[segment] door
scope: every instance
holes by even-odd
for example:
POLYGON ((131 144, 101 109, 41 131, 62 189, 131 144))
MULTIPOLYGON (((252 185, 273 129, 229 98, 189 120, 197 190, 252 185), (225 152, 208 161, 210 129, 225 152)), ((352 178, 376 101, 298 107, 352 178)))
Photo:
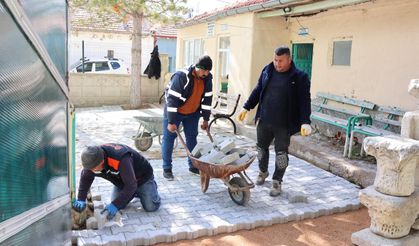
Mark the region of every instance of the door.
POLYGON ((297 68, 307 73, 309 77, 311 80, 312 61, 313 48, 313 44, 311 43, 297 43, 292 45, 292 54, 293 60, 297 68))

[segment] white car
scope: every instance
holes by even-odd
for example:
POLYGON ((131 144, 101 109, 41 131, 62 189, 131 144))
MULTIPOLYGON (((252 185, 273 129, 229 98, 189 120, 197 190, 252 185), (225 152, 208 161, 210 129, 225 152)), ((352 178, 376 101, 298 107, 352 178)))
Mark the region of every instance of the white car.
MULTIPOLYGON (((84 62, 84 72, 93 73, 110 73, 125 74, 129 74, 129 70, 128 68, 123 61, 123 60, 115 58, 92 58, 90 59, 85 59, 84 62)), ((79 73, 83 72, 83 65, 81 60, 71 67, 73 67, 70 71, 70 72, 79 73)))

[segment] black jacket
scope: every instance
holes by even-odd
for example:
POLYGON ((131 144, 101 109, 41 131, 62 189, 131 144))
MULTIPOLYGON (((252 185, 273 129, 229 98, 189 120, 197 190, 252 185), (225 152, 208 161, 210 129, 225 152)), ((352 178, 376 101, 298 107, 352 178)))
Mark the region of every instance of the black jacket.
POLYGON ((156 45, 152 51, 150 61, 148 65, 144 71, 144 74, 147 74, 149 79, 150 78, 154 76, 157 80, 158 79, 161 77, 161 62, 159 58, 158 46, 156 45))
MULTIPOLYGON (((289 134, 292 135, 300 131, 301 124, 310 124, 311 105, 310 86, 310 81, 307 74, 295 67, 294 63, 292 61, 290 72, 288 87, 288 91, 289 95, 288 100, 288 117, 287 122, 289 134)), ((255 118, 255 123, 260 117, 260 109, 261 105, 258 103, 262 101, 264 95, 266 86, 270 81, 272 74, 272 72, 275 68, 272 62, 263 68, 257 84, 243 107, 248 110, 253 109, 257 104, 258 106, 255 118)), ((272 111, 272 115, 276 114, 272 111)))
POLYGON ((85 200, 88 192, 95 177, 101 177, 109 181, 121 190, 119 195, 112 203, 119 209, 125 207, 131 200, 133 198, 138 187, 153 177, 153 169, 147 159, 146 159, 136 151, 126 145, 109 143, 101 145, 101 147, 104 151, 104 168, 100 173, 96 174, 90 170, 83 169, 81 173, 78 196, 78 200, 85 200))

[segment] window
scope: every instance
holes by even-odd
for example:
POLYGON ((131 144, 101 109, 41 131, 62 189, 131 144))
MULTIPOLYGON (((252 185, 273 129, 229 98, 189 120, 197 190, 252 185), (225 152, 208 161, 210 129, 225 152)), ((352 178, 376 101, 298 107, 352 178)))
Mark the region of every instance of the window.
MULTIPOLYGON (((84 72, 91 72, 92 70, 92 62, 85 62, 84 65, 84 72)), ((81 72, 83 71, 82 69, 83 63, 81 66, 80 64, 77 68, 77 72, 81 72)))
POLYGON ((219 69, 220 77, 225 79, 229 72, 228 63, 229 65, 230 46, 230 38, 228 37, 220 37, 219 42, 219 65, 219 69))
POLYGON ((333 52, 332 65, 350 66, 351 55, 351 51, 352 41, 334 41, 333 44, 333 52))
POLYGON ((168 59, 169 59, 168 70, 171 74, 172 73, 174 72, 174 61, 173 57, 169 56, 168 59))
POLYGON ((117 69, 120 68, 120 64, 117 62, 110 62, 111 65, 113 69, 117 69))
POLYGON ((218 81, 221 85, 220 91, 223 92, 227 93, 228 87, 229 64, 230 54, 230 37, 220 37, 219 41, 218 54, 218 81))
POLYGON ((210 22, 209 24, 208 22, 207 29, 207 36, 210 37, 214 36, 215 28, 215 24, 214 22, 210 22))
POLYGON ((194 39, 192 40, 188 40, 184 41, 184 62, 183 66, 186 67, 190 66, 190 65, 195 63, 198 59, 199 57, 203 55, 203 40, 199 39, 194 39))
POLYGON ((95 71, 104 71, 109 70, 108 62, 104 61, 106 62, 96 62, 95 65, 95 71))

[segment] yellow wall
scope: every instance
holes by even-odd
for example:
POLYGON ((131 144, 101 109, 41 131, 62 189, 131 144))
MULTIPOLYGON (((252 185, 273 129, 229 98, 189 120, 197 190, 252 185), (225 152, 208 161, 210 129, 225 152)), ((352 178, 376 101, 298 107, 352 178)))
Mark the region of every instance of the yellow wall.
MULTIPOLYGON (((211 37, 207 37, 207 23, 200 24, 183 28, 178 30, 177 47, 177 59, 176 64, 177 68, 181 68, 184 63, 183 58, 184 54, 183 47, 183 41, 190 39, 204 38, 204 53, 210 55, 214 64, 212 72, 214 76, 214 91, 220 91, 220 81, 217 80, 218 68, 218 43, 219 37, 226 36, 230 36, 230 60, 229 87, 228 92, 232 94, 241 94, 242 98, 239 106, 240 108, 249 95, 256 84, 263 67, 272 61, 274 50, 280 44, 289 45, 289 35, 285 28, 285 21, 281 17, 265 19, 259 19, 252 13, 248 13, 225 18, 215 21, 215 34, 211 37)), ((251 122, 252 114, 250 114, 248 122, 251 122)))
POLYGON ((313 43, 312 91, 312 98, 318 90, 371 101, 381 105, 387 105, 398 106, 406 110, 412 110, 417 108, 417 101, 407 93, 408 84, 412 78, 419 78, 419 1, 404 0, 396 1, 377 0, 373 2, 329 11, 311 17, 297 18, 302 25, 309 28, 310 36, 302 37, 296 34, 300 26, 294 17, 289 23, 290 27, 289 31, 293 42, 300 43, 313 43), (331 66, 332 46, 335 38, 349 37, 352 41, 351 66, 331 66))
MULTIPOLYGON (((312 97, 319 91, 328 92, 371 101, 380 105, 388 105, 397 106, 407 110, 417 109, 417 101, 407 93, 407 87, 410 80, 419 76, 419 1, 407 0, 392 1, 382 0, 377 0, 372 2, 331 10, 309 17, 289 18, 280 17, 260 18, 252 13, 242 14, 224 18, 215 21, 215 35, 207 38, 207 23, 182 28, 178 30, 177 60, 176 64, 179 68, 183 62, 183 41, 188 39, 203 38, 204 42, 204 52, 212 57, 214 62, 214 68, 212 72, 216 79, 218 65, 217 52, 218 40, 219 36, 230 36, 230 57, 229 93, 242 94, 240 106, 247 98, 254 87, 262 69, 265 65, 272 61, 274 48, 281 44, 292 46, 292 43, 313 43, 312 85, 311 89, 312 97), (333 41, 342 38, 350 38, 352 41, 351 66, 331 66, 332 49, 333 41), (298 30, 301 25, 309 28, 309 36, 298 36, 298 30), (228 24, 228 30, 221 31, 222 24, 228 24)), ((214 80, 214 92, 220 89, 219 81, 214 80)))

